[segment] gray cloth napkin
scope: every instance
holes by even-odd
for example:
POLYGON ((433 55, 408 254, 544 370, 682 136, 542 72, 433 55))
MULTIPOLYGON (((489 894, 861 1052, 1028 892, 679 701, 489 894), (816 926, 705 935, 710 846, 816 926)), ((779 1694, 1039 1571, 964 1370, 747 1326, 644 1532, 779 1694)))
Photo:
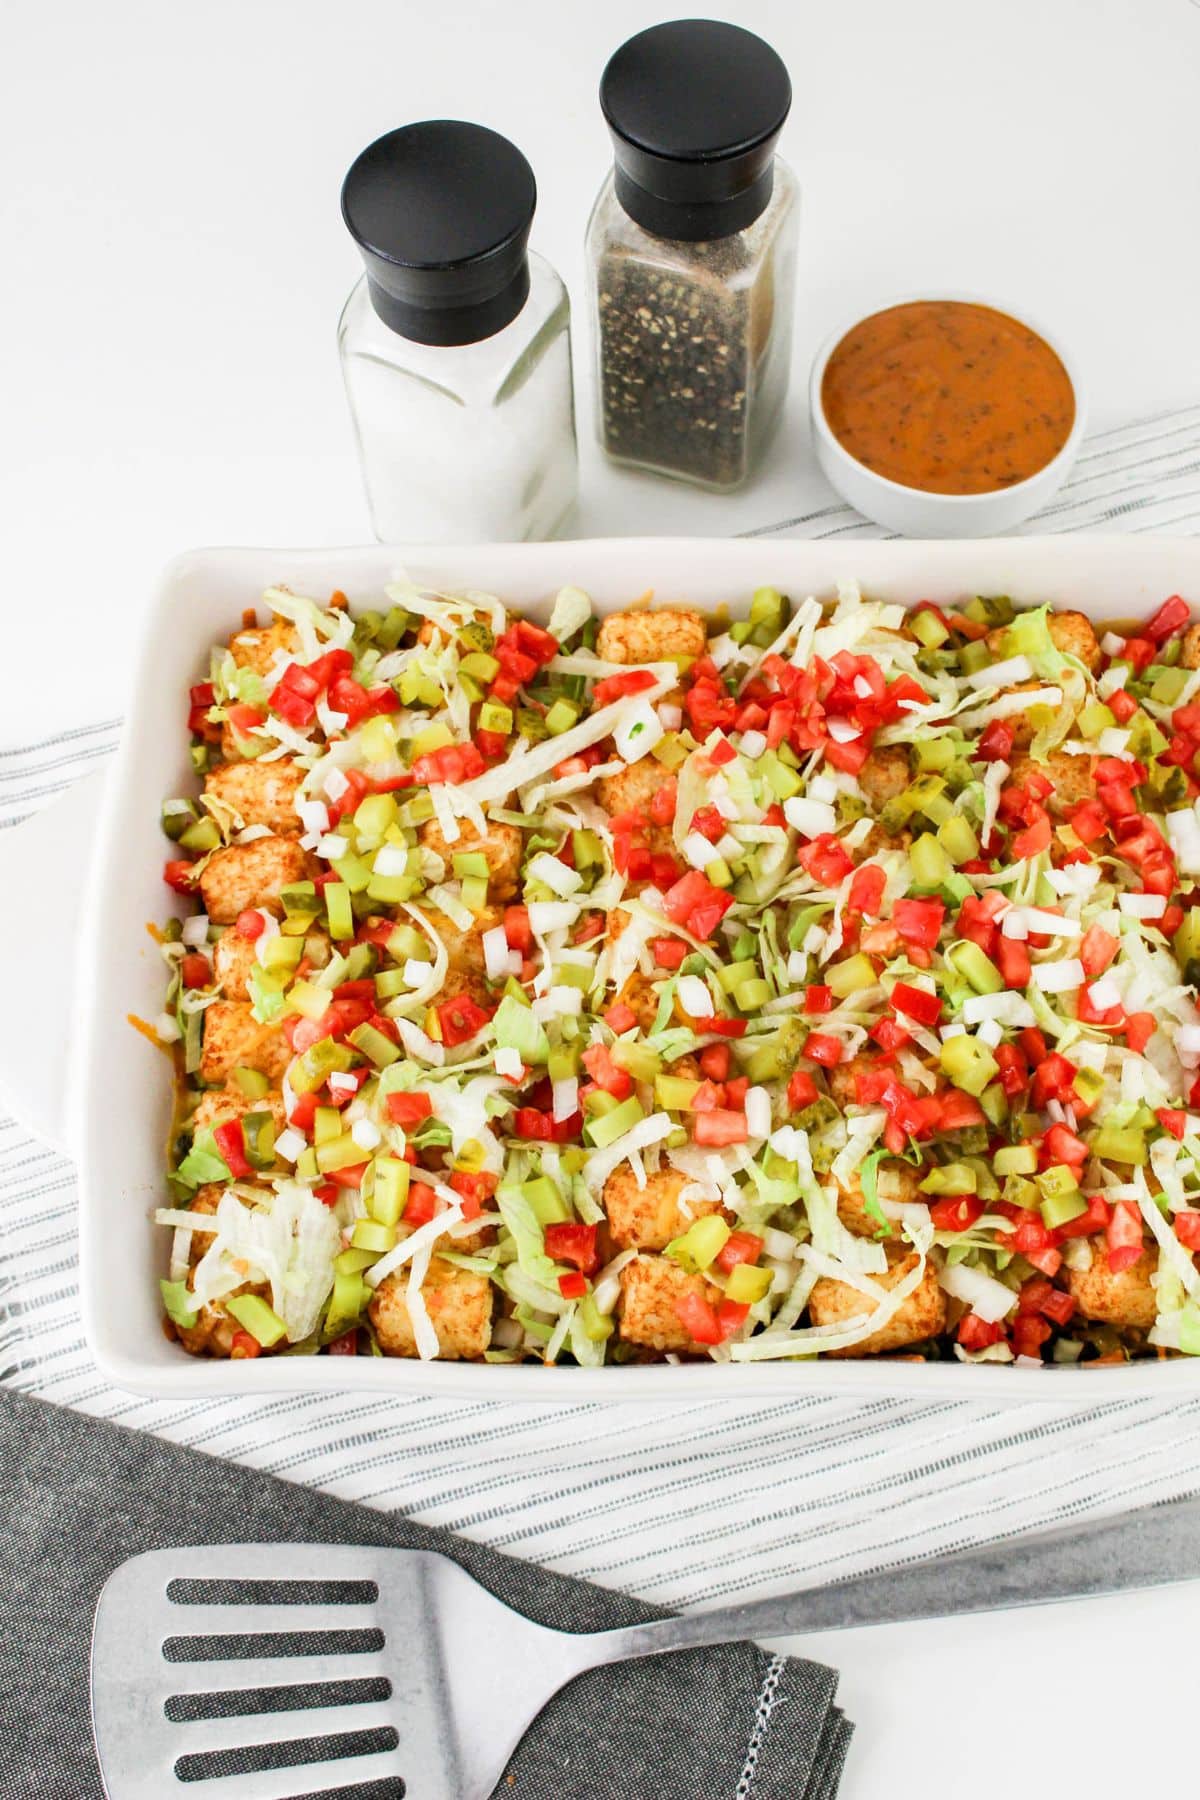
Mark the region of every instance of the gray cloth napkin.
MULTIPOLYGON (((106 1578, 128 1556, 150 1548, 207 1543, 309 1541, 425 1548, 450 1556, 507 1603, 546 1625, 579 1632, 615 1627, 662 1615, 635 1600, 510 1558, 477 1544, 56 1407, 0 1387, 0 1606, 0 1719, 0 1800, 103 1800, 89 1729, 88 1658, 94 1604, 106 1578)), ((582 1675, 553 1698, 520 1745, 495 1793, 506 1800, 833 1800, 853 1729, 833 1702, 838 1678, 834 1670, 737 1644, 619 1665, 582 1675)), ((394 1800, 397 1784, 336 1789, 347 1800, 394 1800)), ((291 1777, 305 1793, 302 1769, 291 1777)))

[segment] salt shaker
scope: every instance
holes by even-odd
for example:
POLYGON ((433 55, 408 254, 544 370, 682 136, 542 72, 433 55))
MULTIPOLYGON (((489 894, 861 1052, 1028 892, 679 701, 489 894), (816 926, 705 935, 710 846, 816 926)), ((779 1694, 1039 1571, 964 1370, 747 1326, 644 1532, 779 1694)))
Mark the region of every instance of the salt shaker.
POLYGON ((338 326, 339 347, 374 531, 383 541, 468 542, 548 538, 560 527, 576 496, 577 468, 567 294, 555 270, 526 248, 537 197, 533 172, 521 152, 501 135, 472 123, 442 120, 410 124, 375 141, 354 161, 342 188, 342 215, 363 256, 366 272, 349 297, 338 326))
POLYGON ((727 23, 690 19, 651 27, 627 41, 609 60, 599 94, 615 148, 615 166, 600 192, 588 229, 588 264, 593 304, 600 432, 604 448, 615 460, 718 490, 735 489, 755 467, 780 417, 790 364, 798 206, 795 178, 773 151, 792 102, 789 76, 776 51, 752 33, 727 23))

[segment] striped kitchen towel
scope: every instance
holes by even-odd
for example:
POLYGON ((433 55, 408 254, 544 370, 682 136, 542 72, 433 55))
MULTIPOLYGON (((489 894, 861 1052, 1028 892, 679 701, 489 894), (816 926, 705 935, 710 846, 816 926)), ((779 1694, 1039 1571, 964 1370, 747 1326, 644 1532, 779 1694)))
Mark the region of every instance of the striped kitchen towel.
MULTIPOLYGON (((90 1360, 78 1322, 73 1167, 8 1118, 0 1127, 0 1377, 30 1392, 379 1508, 392 1508, 545 1565, 667 1604, 682 1605, 832 1578, 1094 1513, 1111 1511, 1200 1490, 1200 1401, 1113 1399, 1079 1416, 1035 1403, 1018 1409, 967 1402, 831 1399, 809 1391, 774 1403, 707 1400, 676 1408, 580 1403, 542 1408, 483 1401, 453 1406, 411 1395, 363 1398, 311 1395, 241 1402, 165 1403, 139 1399, 106 1386, 90 1360)), ((1200 531, 1200 406, 1090 438, 1068 486, 1030 530, 1200 531)), ((116 725, 107 723, 0 756, 0 824, 13 824, 101 760, 116 740, 116 725)), ((833 506, 761 527, 760 536, 878 536, 848 508, 833 506)))

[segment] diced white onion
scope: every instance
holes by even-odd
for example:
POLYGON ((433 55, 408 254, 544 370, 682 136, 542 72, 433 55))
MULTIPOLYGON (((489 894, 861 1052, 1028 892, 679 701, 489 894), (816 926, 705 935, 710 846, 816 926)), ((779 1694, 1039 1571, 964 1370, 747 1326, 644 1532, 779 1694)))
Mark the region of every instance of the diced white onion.
POLYGON ((557 857, 543 851, 531 858, 527 870, 528 877, 547 886, 562 899, 570 897, 583 885, 583 878, 576 869, 569 867, 557 857))
POLYGON ((1183 872, 1191 874, 1200 874, 1200 822, 1193 807, 1167 812, 1165 820, 1172 849, 1183 872))
POLYGON ((1185 1024, 1178 1027, 1175 1038, 1176 1050, 1181 1059, 1191 1061, 1200 1057, 1200 1025, 1185 1024))
POLYGON ((1112 977, 1106 976, 1092 982, 1088 992, 1088 997, 1092 1006, 1098 1010, 1106 1010, 1121 1004, 1122 996, 1120 987, 1112 977))
POLYGON ((579 1083, 577 1077, 571 1076, 554 1081, 552 1089, 553 1105, 553 1119, 555 1123, 560 1123, 572 1117, 579 1109, 579 1083))
POLYGON ((666 731, 673 731, 681 728, 683 716, 681 707, 676 704, 663 702, 657 708, 659 719, 666 731))
POLYGON ((205 913, 190 916, 183 921, 181 932, 181 940, 189 949, 197 949, 206 946, 208 938, 209 920, 205 913))
POLYGON ((1036 1025, 1036 1017, 1030 1004, 1018 993, 1005 991, 991 994, 971 995, 962 1003, 961 1016, 967 1025, 977 1025, 985 1021, 994 1021, 1015 1030, 1036 1025))
POLYGON ((980 689, 1006 687, 1033 678, 1035 672, 1028 656, 1020 655, 985 667, 967 676, 966 681, 969 688, 980 689))
POLYGON ((296 812, 306 832, 320 836, 329 832, 330 820, 328 809, 324 803, 318 800, 304 800, 300 799, 295 802, 296 812))
POLYGON ((1129 755, 1128 749, 1131 733, 1126 729, 1116 727, 1103 730, 1098 737, 1097 746, 1100 756, 1133 760, 1129 755))
POLYGON ((330 800, 337 802, 346 794, 350 785, 349 781, 343 770, 335 765, 331 765, 324 779, 324 791, 330 800))
POLYGON ((774 1227, 763 1227, 762 1235, 765 1255, 773 1260, 782 1261, 794 1261, 796 1250, 796 1240, 792 1235, 774 1227))
POLYGON ((1101 649, 1110 657, 1122 655, 1126 647, 1126 640, 1114 632, 1110 631, 1104 634, 1101 640, 1101 649))
POLYGON ((348 1073, 340 1070, 331 1073, 328 1079, 328 1083, 331 1093, 354 1094, 358 1092, 358 1084, 356 1078, 348 1073))
POLYGON ((412 988, 417 988, 431 976, 435 965, 431 962, 416 958, 407 958, 403 966, 403 977, 406 985, 412 988))
POLYGON ((640 701, 627 709, 613 732, 613 741, 618 754, 627 762, 635 762, 650 752, 664 737, 664 727, 654 706, 647 701, 640 701))
POLYGON ((744 1107, 748 1130, 751 1138, 767 1138, 770 1134, 772 1122, 772 1112, 770 1096, 763 1086, 752 1086, 746 1091, 744 1107))
POLYGON ((1024 939, 1031 935, 1070 938, 1082 936, 1083 928, 1078 920, 1033 907, 1012 907, 1003 916, 1001 924, 1002 935, 1016 939, 1024 939))
POLYGON ((522 961, 519 951, 511 950, 503 926, 497 926, 484 932, 481 939, 485 962, 485 971, 490 982, 502 982, 510 974, 519 975, 522 961))
POLYGON ((349 847, 347 839, 336 833, 324 835, 319 841, 317 847, 318 854, 324 859, 331 862, 336 862, 342 859, 347 853, 349 847))
POLYGON ((493 1062, 497 1074, 507 1079, 518 1080, 523 1072, 523 1064, 519 1053, 514 1047, 506 1046, 495 1049, 493 1062))
POLYGON ((559 1017, 580 1015, 582 1008, 583 994, 579 988, 567 985, 551 986, 546 994, 537 997, 532 1004, 533 1015, 543 1022, 559 1017))
POLYGON ((1164 896, 1148 893, 1120 894, 1118 901, 1119 909, 1128 916, 1145 920, 1161 918, 1166 911, 1167 901, 1164 896))
POLYGON ((715 1010, 711 993, 707 984, 701 977, 693 975, 683 977, 678 981, 677 994, 680 1005, 690 1017, 699 1018, 712 1016, 715 1010))
POLYGON ((765 734, 756 730, 748 730, 742 734, 739 745, 740 753, 749 760, 755 761, 761 758, 767 748, 767 740, 765 734))
POLYGON ((962 1300, 986 1323, 998 1323, 1017 1305, 1018 1296, 1014 1291, 980 1269, 962 1263, 939 1271, 938 1280, 943 1289, 953 1297, 962 1300))
POLYGON ((368 1117, 360 1117, 353 1122, 350 1133, 358 1147, 371 1152, 380 1144, 382 1135, 378 1126, 368 1117))
POLYGON ((681 847, 685 860, 695 869, 703 870, 717 858, 718 853, 714 845, 700 832, 690 832, 685 839, 681 847))
POLYGON ((809 799, 829 803, 835 802, 839 793, 838 783, 827 773, 819 773, 808 782, 807 794, 809 799))
POLYGON ((293 1127, 289 1126, 275 1139, 275 1149, 277 1156, 290 1163, 294 1164, 307 1147, 307 1141, 301 1132, 293 1127))
POLYGON ((1079 988, 1086 978, 1082 963, 1078 958, 1064 958, 1057 961, 1033 966, 1031 983, 1045 993, 1060 993, 1079 988))
POLYGON ((997 1021, 993 1019, 984 1021, 980 1026, 975 1034, 978 1041, 983 1043, 990 1048, 996 1047, 1003 1040, 1003 1029, 997 1021))
POLYGON ((394 877, 403 876, 407 870, 409 853, 407 847, 384 842, 376 851, 373 863, 373 872, 382 877, 394 877))
POLYGON ((837 743, 844 744, 857 741, 862 735, 861 730, 845 719, 834 717, 826 721, 829 736, 837 743))
POLYGON ((536 936, 545 936, 555 931, 567 929, 579 915, 579 906, 573 902, 531 902, 527 908, 531 928, 536 936))
POLYGON ((816 801, 804 796, 793 796, 784 801, 784 814, 788 824, 809 840, 837 830, 837 815, 833 806, 826 802, 816 801))
POLYGON ((160 1043, 167 1044, 179 1041, 182 1035, 177 1021, 173 1015, 164 1011, 156 1018, 154 1028, 156 1036, 160 1043))

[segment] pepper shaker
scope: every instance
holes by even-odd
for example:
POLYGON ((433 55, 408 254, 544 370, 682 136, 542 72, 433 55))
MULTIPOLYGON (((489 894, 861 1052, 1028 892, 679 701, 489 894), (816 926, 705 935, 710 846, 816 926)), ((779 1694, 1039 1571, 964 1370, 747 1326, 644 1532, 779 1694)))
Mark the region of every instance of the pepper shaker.
POLYGON ((613 139, 616 163, 598 198, 587 230, 601 442, 612 459, 724 492, 739 486, 759 461, 781 414, 790 363, 799 197, 793 175, 773 153, 792 101, 789 74, 776 52, 753 33, 727 23, 690 19, 654 26, 627 41, 611 58, 601 79, 600 102, 613 139))
POLYGON ((557 272, 526 247, 536 202, 535 178, 523 154, 503 136, 472 123, 441 120, 412 124, 381 137, 355 160, 342 187, 342 213, 367 265, 339 320, 339 348, 373 526, 381 540, 454 543, 547 538, 558 529, 575 500, 577 472, 567 294, 557 272))

